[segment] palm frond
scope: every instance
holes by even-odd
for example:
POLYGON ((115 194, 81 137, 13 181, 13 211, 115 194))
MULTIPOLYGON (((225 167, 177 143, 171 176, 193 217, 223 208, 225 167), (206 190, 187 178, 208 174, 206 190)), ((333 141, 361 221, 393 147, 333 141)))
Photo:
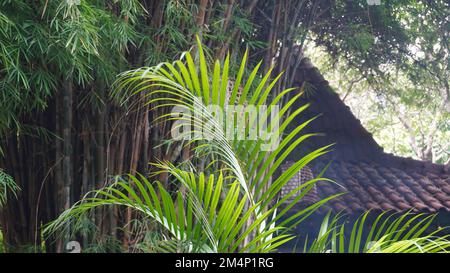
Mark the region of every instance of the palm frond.
POLYGON ((330 252, 335 253, 401 253, 448 252, 450 249, 450 240, 448 240, 449 235, 443 236, 436 236, 445 229, 439 228, 429 233, 429 229, 436 215, 427 215, 422 213, 416 214, 411 212, 401 213, 382 212, 374 220, 368 221, 372 212, 368 211, 361 216, 355 221, 350 224, 341 223, 345 218, 342 214, 338 214, 331 218, 331 212, 324 217, 318 236, 309 246, 305 246, 304 251, 318 253, 330 252), (350 230, 350 237, 346 232, 350 230))
MULTIPOLYGON (((281 233, 282 226, 269 224, 261 228, 261 222, 271 222, 276 206, 263 213, 257 215, 250 226, 242 231, 244 225, 259 207, 258 203, 245 209, 247 197, 241 193, 239 183, 235 181, 229 185, 225 185, 223 175, 216 176, 212 174, 207 176, 203 173, 196 174, 181 170, 169 163, 159 163, 155 166, 161 169, 154 175, 164 172, 168 173, 183 185, 185 191, 169 192, 159 183, 150 183, 143 175, 135 176, 129 175, 127 180, 121 180, 110 186, 92 193, 70 209, 66 211, 56 220, 46 227, 45 233, 49 234, 67 225, 70 221, 82 219, 84 214, 99 206, 110 205, 118 205, 132 208, 147 217, 157 222, 170 242, 178 244, 188 244, 192 252, 267 252, 273 250, 277 246, 293 238, 293 236, 281 233), (257 234, 244 245, 240 245, 253 233, 257 234)), ((303 195, 308 191, 307 187, 295 190, 303 195)))

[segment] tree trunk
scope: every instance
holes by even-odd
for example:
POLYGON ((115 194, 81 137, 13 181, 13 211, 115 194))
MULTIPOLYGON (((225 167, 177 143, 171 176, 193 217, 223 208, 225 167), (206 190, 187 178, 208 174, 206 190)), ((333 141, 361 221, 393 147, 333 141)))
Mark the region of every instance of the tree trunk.
MULTIPOLYGON (((72 158, 73 154, 72 145, 72 109, 73 91, 72 78, 68 77, 65 81, 62 91, 62 142, 63 140, 62 149, 62 154, 63 158, 62 163, 63 195, 62 193, 63 203, 63 209, 66 210, 70 208, 72 204, 72 198, 73 176, 72 171, 73 165, 72 158)), ((65 234, 64 239, 64 246, 70 239, 69 234, 65 234)))

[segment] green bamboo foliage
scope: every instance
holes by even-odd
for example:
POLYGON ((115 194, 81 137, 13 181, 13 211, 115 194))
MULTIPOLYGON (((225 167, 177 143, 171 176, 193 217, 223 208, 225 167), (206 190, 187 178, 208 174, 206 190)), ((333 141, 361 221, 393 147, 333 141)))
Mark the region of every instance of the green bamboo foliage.
POLYGON ((71 74, 74 84, 84 87, 88 86, 98 79, 108 83, 119 68, 127 65, 122 56, 129 46, 138 43, 142 38, 136 30, 136 24, 141 15, 145 13, 141 4, 136 0, 116 1, 121 13, 116 15, 105 9, 106 1, 98 1, 94 4, 87 1, 44 1, 36 3, 32 3, 16 0, 0 2, 0 67, 2 74, 0 81, 0 87, 2 91, 0 98, 0 134, 8 136, 12 130, 19 130, 17 134, 28 133, 20 127, 24 126, 21 115, 32 113, 33 110, 42 110, 47 108, 49 100, 61 89, 62 82, 71 74), (129 18, 127 22, 121 18, 125 17, 129 18))
POLYGON ((449 235, 439 236, 445 228, 439 228, 430 233, 428 231, 436 215, 427 215, 422 213, 416 214, 411 212, 399 213, 384 212, 378 215, 369 227, 368 220, 371 212, 369 211, 360 216, 353 224, 346 224, 341 221, 346 218, 341 214, 336 215, 332 217, 330 212, 325 216, 321 225, 319 233, 309 246, 305 242, 304 252, 317 253, 331 252, 332 253, 424 253, 449 252, 450 246, 449 235), (351 231, 347 234, 347 230, 351 231))
POLYGON ((17 195, 20 190, 20 189, 15 182, 12 177, 0 169, 0 210, 2 206, 6 204, 7 200, 12 196, 13 197, 17 197, 17 195))

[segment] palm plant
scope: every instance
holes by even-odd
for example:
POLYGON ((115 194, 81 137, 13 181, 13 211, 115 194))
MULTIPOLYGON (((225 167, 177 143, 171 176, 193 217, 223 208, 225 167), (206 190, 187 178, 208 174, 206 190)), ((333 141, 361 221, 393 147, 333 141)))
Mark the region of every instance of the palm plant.
MULTIPOLYGON (((93 192, 91 197, 87 197, 62 214, 59 218, 45 229, 50 232, 64 226, 69 221, 79 219, 82 214, 95 207, 106 205, 121 205, 129 207, 156 221, 170 240, 189 243, 191 251, 224 252, 267 252, 294 238, 287 232, 334 196, 330 196, 281 220, 284 215, 319 181, 330 181, 320 176, 300 186, 277 201, 281 188, 304 166, 327 151, 328 146, 316 150, 301 158, 286 171, 271 181, 280 166, 292 150, 315 134, 310 134, 294 139, 312 119, 300 125, 286 135, 279 145, 275 145, 288 126, 308 105, 289 113, 290 106, 301 96, 300 91, 291 96, 296 89, 287 89, 274 98, 270 98, 271 91, 281 75, 276 76, 271 82, 271 70, 258 80, 257 75, 261 63, 256 66, 244 81, 247 59, 246 53, 235 76, 231 75, 229 56, 221 63, 216 61, 211 72, 201 44, 198 40, 196 60, 189 52, 184 53, 181 60, 126 72, 120 75, 114 97, 125 104, 131 95, 144 94, 155 113, 162 108, 182 107, 184 116, 176 116, 166 111, 156 117, 156 122, 172 122, 175 129, 193 123, 197 127, 188 129, 182 135, 193 137, 184 143, 184 147, 189 147, 197 157, 190 158, 190 165, 182 164, 176 167, 167 161, 153 164, 157 170, 152 174, 168 173, 176 186, 175 191, 168 191, 169 185, 163 182, 149 182, 145 176, 129 176, 127 180, 121 180, 106 188, 93 192), (233 105, 239 106, 254 105, 258 106, 267 105, 269 110, 263 113, 263 118, 273 118, 267 131, 262 133, 260 138, 251 140, 231 139, 226 135, 224 126, 209 107, 211 103, 224 109, 233 105), (282 101, 286 96, 288 103, 281 108, 277 116, 270 112, 271 107, 282 101), (200 157, 206 164, 202 171, 196 171, 194 167, 200 157), (279 126, 272 126, 281 116, 286 116, 279 126), (199 137, 194 128, 203 128, 203 134, 199 137), (285 202, 294 196, 294 202, 285 202), (230 88, 232 80, 235 84, 230 88)), ((248 121, 248 126, 256 123, 256 116, 251 116, 248 121)), ((173 146, 175 141, 167 141, 173 146)))
POLYGON ((416 214, 409 212, 400 214, 396 213, 384 212, 378 215, 369 226, 368 220, 371 213, 369 210, 351 224, 342 223, 345 218, 342 214, 338 214, 332 217, 330 212, 325 216, 322 223, 317 237, 312 241, 310 245, 306 242, 303 251, 311 253, 323 253, 327 252, 336 253, 420 253, 448 252, 450 248, 450 242, 448 238, 450 235, 438 236, 445 228, 439 228, 429 233, 427 233, 436 215, 426 215, 422 213, 416 214), (350 234, 346 234, 348 230, 350 230, 350 234))

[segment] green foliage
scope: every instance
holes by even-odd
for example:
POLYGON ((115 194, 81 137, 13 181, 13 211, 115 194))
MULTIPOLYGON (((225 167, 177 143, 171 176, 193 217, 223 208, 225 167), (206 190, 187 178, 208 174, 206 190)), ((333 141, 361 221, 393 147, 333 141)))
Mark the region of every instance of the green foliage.
MULTIPOLYGON (((119 253, 123 252, 123 246, 121 241, 115 236, 108 234, 102 234, 100 229, 95 223, 93 219, 96 215, 92 215, 93 210, 91 213, 87 213, 80 216, 79 219, 70 226, 72 230, 69 232, 73 235, 77 235, 84 239, 83 242, 83 246, 81 250, 84 253, 119 253)), ((74 237, 70 239, 79 240, 80 237, 74 237)))
MULTIPOLYGON (((430 77, 420 84, 409 76, 411 67, 398 70, 393 65, 385 66, 383 71, 394 74, 385 78, 376 78, 349 67, 343 58, 333 59, 321 48, 311 44, 306 53, 313 61, 333 88, 340 96, 368 131, 372 133, 376 141, 388 152, 396 155, 431 161, 435 163, 445 164, 450 158, 450 135, 449 124, 450 114, 445 108, 445 97, 439 93, 440 85, 445 83, 430 77), (431 154, 427 156, 425 152, 430 148, 431 154)), ((426 74, 426 70, 422 68, 423 78, 426 74)))
POLYGON ((144 12, 138 0, 117 1, 121 13, 117 15, 104 8, 106 1, 97 1, 93 4, 81 0, 79 5, 72 1, 46 1, 46 5, 35 2, 29 4, 18 0, 0 2, 0 69, 1 73, 0 82, 1 93, 0 98, 0 132, 10 134, 12 129, 17 129, 24 125, 19 120, 22 115, 47 108, 48 101, 61 87, 64 80, 72 77, 75 84, 84 87, 95 80, 99 80, 108 83, 119 70, 117 69, 126 65, 126 61, 122 57, 123 51, 127 50, 129 45, 137 43, 140 36, 133 25, 144 12), (124 23, 123 16, 129 17, 128 23, 124 23))
POLYGON ((276 219, 272 219, 276 207, 269 210, 264 213, 258 213, 251 226, 247 228, 241 234, 241 229, 260 207, 259 203, 244 209, 247 200, 246 195, 240 196, 240 187, 237 181, 226 186, 222 173, 216 177, 212 174, 207 178, 202 172, 196 178, 194 173, 182 171, 170 165, 160 165, 162 171, 166 171, 177 178, 187 190, 186 195, 178 191, 173 199, 170 193, 159 182, 154 186, 144 176, 137 177, 129 176, 131 184, 121 180, 113 185, 95 192, 95 197, 85 198, 83 202, 66 212, 48 228, 55 229, 69 219, 81 216, 85 212, 98 206, 111 205, 120 205, 130 207, 157 221, 170 241, 165 244, 166 250, 176 251, 181 245, 190 246, 184 251, 189 252, 233 252, 237 251, 248 252, 268 252, 294 237, 284 234, 276 235, 282 228, 274 225, 276 219), (253 232, 257 234, 255 238, 239 249, 240 244, 253 232), (176 247, 169 242, 175 243, 176 247), (260 224, 267 222, 264 226, 260 224))
POLYGON ((2 170, 0 168, 0 210, 2 206, 6 204, 8 197, 9 199, 12 194, 14 197, 17 197, 17 193, 21 190, 20 189, 15 182, 13 178, 2 170))
MULTIPOLYGON (((208 7, 208 15, 204 25, 198 26, 195 21, 198 5, 189 2, 173 0, 164 1, 162 25, 153 22, 154 14, 148 14, 138 0, 108 1, 80 1, 79 5, 72 1, 30 1, 9 0, 0 2, 0 133, 6 139, 26 133, 47 140, 56 136, 46 129, 30 124, 26 118, 47 109, 50 101, 68 80, 74 85, 75 102, 97 106, 107 103, 99 93, 108 88, 118 72, 145 64, 151 67, 122 74, 114 98, 123 103, 129 102, 131 94, 143 93, 154 111, 174 106, 183 106, 190 110, 197 107, 205 110, 199 122, 205 125, 218 124, 206 106, 213 101, 225 106, 229 79, 235 81, 230 103, 242 105, 246 102, 258 105, 274 105, 281 101, 288 101, 281 109, 282 114, 289 113, 274 135, 284 135, 284 139, 275 150, 268 152, 261 148, 272 135, 266 135, 264 141, 229 141, 220 129, 206 132, 215 136, 214 141, 195 139, 187 143, 197 157, 174 169, 192 174, 197 182, 201 175, 218 177, 217 171, 222 172, 226 192, 237 181, 240 189, 238 199, 246 199, 246 209, 259 204, 254 215, 256 219, 271 209, 271 204, 283 185, 306 164, 327 151, 326 147, 302 158, 285 173, 276 177, 280 165, 294 148, 313 135, 298 136, 309 121, 288 134, 285 129, 304 109, 290 109, 290 105, 300 96, 290 89, 272 95, 279 77, 268 74, 259 76, 259 64, 247 59, 249 55, 262 55, 267 41, 263 41, 272 25, 275 32, 273 53, 282 56, 284 63, 289 63, 290 53, 279 50, 281 46, 286 49, 297 43, 302 44, 309 31, 314 33, 313 38, 334 56, 344 57, 351 66, 368 73, 367 78, 374 79, 369 73, 393 75, 382 69, 384 65, 394 64, 396 68, 408 70, 404 75, 419 88, 410 88, 407 96, 395 96, 396 100, 418 107, 431 101, 436 110, 435 91, 448 89, 448 64, 442 64, 439 59, 448 59, 448 33, 441 14, 448 5, 445 1, 382 1, 382 5, 368 7, 366 1, 300 1, 293 3, 301 12, 297 20, 291 22, 288 16, 270 22, 286 26, 280 28, 265 21, 275 9, 274 2, 259 2, 256 9, 249 11, 246 1, 236 2, 228 29, 222 29, 226 4, 216 2, 208 7), (190 49, 196 32, 201 32, 202 39, 217 49, 224 45, 229 37, 233 38, 229 47, 237 48, 227 59, 210 66, 206 56, 215 56, 214 50, 203 50, 200 45, 198 55, 182 54, 179 62, 153 65, 180 56, 180 52, 190 49), (412 56, 410 46, 419 40, 421 57, 412 56), (243 53, 244 45, 248 45, 254 51, 243 53), (244 90, 238 100, 238 86, 244 90), (291 26, 301 26, 291 34, 291 26), (202 160, 206 163, 204 168, 199 164, 202 160), (434 84, 426 84, 431 77, 434 84), (237 36, 230 36, 236 30, 237 36)), ((172 238, 163 241, 163 248, 184 249, 186 245, 171 234, 172 238)), ((174 185, 161 189, 174 197, 181 191, 182 181, 173 178, 174 185)), ((290 222, 281 224, 288 232, 290 225, 305 219, 297 214, 290 222)), ((449 131, 444 115, 438 124, 439 131, 449 131)), ((149 238, 149 248, 160 245, 161 237, 149 238)), ((157 120, 169 124, 176 121, 162 113, 157 120)), ((129 180, 114 185, 126 192, 129 180)), ((131 201, 116 196, 114 200, 120 205, 131 201)), ((171 206, 170 199, 153 201, 171 206)), ((212 240, 208 240, 209 247, 220 247, 212 240)), ((188 204, 191 197, 182 195, 183 201, 188 204)), ((272 211, 274 217, 288 211, 283 209, 279 214, 272 211)), ((399 87, 392 87, 388 91, 397 92, 399 87)), ((423 123, 429 123, 430 111, 423 123)), ((205 226, 199 217, 193 219, 205 226)), ((444 133, 440 138, 449 138, 444 133)), ((270 221, 265 218, 261 224, 270 221)))
POLYGON ((368 222, 372 212, 368 211, 351 224, 346 223, 342 223, 344 216, 339 214, 332 217, 330 212, 325 216, 321 225, 319 233, 310 246, 305 245, 304 252, 317 253, 323 253, 327 252, 336 253, 419 253, 449 252, 450 248, 449 235, 443 236, 438 236, 445 228, 439 228, 431 233, 427 233, 436 215, 414 214, 410 212, 404 213, 393 213, 385 212, 378 215, 373 221, 368 222))
MULTIPOLYGON (((327 147, 314 151, 300 159, 281 175, 274 176, 276 169, 289 153, 309 135, 291 141, 310 121, 300 125, 285 137, 273 150, 267 151, 261 148, 264 140, 230 140, 224 134, 224 128, 207 106, 212 102, 224 107, 228 105, 261 104, 265 103, 276 80, 267 83, 269 77, 265 74, 255 89, 249 91, 258 67, 244 80, 245 56, 235 77, 228 74, 229 56, 222 65, 217 60, 211 72, 200 42, 195 64, 189 51, 183 55, 184 64, 180 59, 173 64, 163 63, 157 66, 139 69, 122 74, 113 97, 125 104, 131 96, 144 92, 153 110, 177 106, 188 110, 181 118, 164 111, 155 119, 159 122, 175 121, 181 126, 194 121, 204 129, 207 138, 195 137, 194 130, 186 130, 185 134, 194 136, 187 144, 206 162, 204 171, 195 171, 195 158, 189 159, 192 164, 175 166, 167 162, 154 164, 158 169, 152 176, 168 173, 172 183, 170 187, 158 181, 152 182, 143 175, 129 177, 105 188, 95 191, 68 210, 46 228, 47 233, 66 228, 71 223, 79 221, 85 213, 100 206, 117 205, 128 207, 157 223, 160 232, 153 231, 136 247, 143 251, 166 252, 269 252, 295 238, 288 232, 335 195, 331 196, 292 214, 286 214, 319 180, 330 181, 320 176, 300 186, 281 199, 276 199, 283 186, 307 163, 324 153, 327 147), (190 114, 195 109, 202 109, 200 117, 190 114), (231 78, 234 83, 230 91, 226 88, 231 78), (291 204, 285 201, 295 195, 295 199, 291 204), (241 95, 236 94, 242 85, 241 95)), ((325 252, 330 249, 334 252, 440 252, 450 246, 447 237, 434 237, 441 229, 425 235, 425 231, 430 225, 434 217, 412 216, 408 213, 398 216, 392 215, 385 219, 383 214, 379 215, 368 232, 368 236, 364 238, 367 212, 350 227, 350 237, 346 236, 347 227, 338 223, 341 215, 330 219, 330 213, 325 217, 318 236, 305 251, 310 252, 325 252)), ((279 129, 280 135, 293 118, 305 109, 301 108, 287 116, 279 129)), ((281 109, 281 113, 286 112, 298 95, 293 97, 281 109)), ((281 97, 293 90, 289 88, 269 103, 277 103, 281 97)))
MULTIPOLYGON (((326 152, 327 147, 321 148, 306 155, 273 181, 269 180, 292 150, 313 134, 293 140, 311 120, 298 126, 293 132, 288 133, 278 146, 276 141, 287 127, 307 106, 288 114, 279 127, 270 128, 262 138, 255 140, 236 140, 227 138, 222 124, 207 106, 212 103, 223 108, 230 104, 274 105, 295 89, 288 89, 269 102, 268 97, 279 76, 269 82, 270 72, 250 91, 259 66, 244 80, 244 74, 247 58, 246 53, 234 78, 229 72, 229 55, 221 66, 217 60, 212 70, 208 66, 202 45, 199 41, 197 65, 189 52, 182 54, 186 64, 179 60, 173 64, 167 63, 123 73, 119 79, 114 97, 125 104, 131 96, 144 92, 155 114, 157 109, 177 106, 188 109, 190 113, 178 118, 164 112, 155 121, 179 121, 181 126, 194 120, 204 130, 205 136, 194 137, 189 143, 200 158, 206 160, 205 172, 185 171, 166 162, 155 164, 160 169, 154 175, 166 172, 173 176, 177 190, 171 193, 166 186, 158 182, 151 183, 143 176, 130 176, 128 181, 120 181, 111 186, 94 192, 92 197, 86 198, 65 212, 54 222, 48 226, 47 231, 53 231, 65 227, 72 219, 78 219, 86 212, 96 207, 106 205, 120 205, 129 207, 156 221, 176 247, 188 241, 191 252, 270 252, 294 237, 286 233, 334 196, 328 197, 278 222, 318 181, 327 179, 318 177, 299 187, 286 196, 274 203, 283 186, 305 165, 326 152), (233 89, 228 92, 227 85, 231 79, 235 79, 233 89), (282 206, 290 196, 296 196, 294 202, 282 206), (193 117, 194 109, 202 109, 200 116, 193 117), (263 149, 267 142, 274 149, 263 149), (241 85, 243 89, 239 97, 238 89, 241 85)), ((285 106, 281 107, 280 116, 285 115, 294 101, 300 97, 300 93, 291 98, 285 106)), ((183 134, 193 135, 194 130, 190 129, 183 134)))
POLYGON ((4 253, 5 252, 4 250, 3 235, 2 231, 0 229, 0 253, 4 253))

